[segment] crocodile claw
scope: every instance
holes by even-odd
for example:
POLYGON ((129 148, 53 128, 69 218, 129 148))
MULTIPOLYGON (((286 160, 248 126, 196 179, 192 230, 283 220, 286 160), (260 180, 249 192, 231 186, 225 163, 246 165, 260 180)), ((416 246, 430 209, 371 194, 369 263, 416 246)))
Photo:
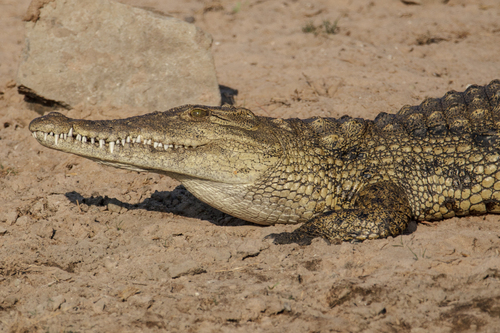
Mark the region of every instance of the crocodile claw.
POLYGON ((292 233, 286 232, 281 233, 275 233, 267 235, 264 239, 272 239, 274 244, 279 245, 290 244, 295 243, 301 245, 310 245, 314 237, 303 233, 291 232, 292 233))

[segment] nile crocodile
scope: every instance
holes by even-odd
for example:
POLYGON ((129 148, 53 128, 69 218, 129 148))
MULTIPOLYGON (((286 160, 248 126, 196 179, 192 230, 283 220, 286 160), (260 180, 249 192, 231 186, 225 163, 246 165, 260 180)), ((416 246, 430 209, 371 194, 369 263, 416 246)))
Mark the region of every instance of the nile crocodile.
POLYGON ((341 118, 281 119, 257 116, 248 109, 230 106, 215 107, 187 105, 169 110, 124 119, 95 121, 72 119, 56 112, 33 120, 29 127, 37 141, 47 147, 79 155, 113 167, 160 173, 178 180, 199 199, 220 210, 239 218, 262 225, 305 223, 293 232, 269 235, 277 243, 309 243, 315 237, 322 237, 330 241, 373 239, 401 234, 412 220, 438 220, 452 217, 488 213, 500 213, 500 80, 495 80, 485 86, 472 85, 463 93, 451 91, 441 98, 429 98, 418 106, 405 106, 396 114, 380 113, 374 121, 345 116, 341 118))

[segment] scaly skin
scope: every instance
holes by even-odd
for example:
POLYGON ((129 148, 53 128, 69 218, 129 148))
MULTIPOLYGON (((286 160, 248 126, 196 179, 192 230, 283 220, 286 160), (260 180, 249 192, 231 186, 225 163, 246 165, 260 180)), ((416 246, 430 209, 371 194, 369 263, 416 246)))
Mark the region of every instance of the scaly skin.
POLYGON ((70 119, 59 113, 52 113, 31 121, 30 129, 38 142, 47 147, 79 155, 112 166, 134 170, 162 173, 178 180, 199 199, 222 211, 245 220, 264 225, 279 223, 305 223, 293 232, 270 235, 276 243, 309 243, 313 237, 323 237, 330 241, 371 239, 399 235, 411 220, 438 220, 450 217, 500 212, 500 81, 496 80, 483 87, 471 86, 463 93, 449 92, 441 99, 428 99, 418 106, 405 106, 396 114, 380 113, 374 121, 344 117, 337 119, 318 118, 303 120, 260 117, 243 108, 188 105, 170 110, 120 120, 94 121, 70 119))

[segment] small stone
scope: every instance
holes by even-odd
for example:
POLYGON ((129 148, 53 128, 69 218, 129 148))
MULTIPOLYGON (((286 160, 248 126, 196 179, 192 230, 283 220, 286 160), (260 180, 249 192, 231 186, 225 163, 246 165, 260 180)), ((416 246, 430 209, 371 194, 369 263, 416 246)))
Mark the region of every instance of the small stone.
POLYGON ((42 238, 52 238, 55 232, 51 225, 50 225, 45 221, 39 221, 33 226, 32 230, 36 235, 42 238))
POLYGON ((118 262, 114 260, 109 257, 106 257, 103 261, 104 266, 109 272, 113 273, 115 268, 118 266, 118 262))
POLYGON ((273 299, 266 302, 266 314, 276 314, 281 312, 285 309, 283 304, 280 300, 274 299, 273 299))
POLYGON ((7 225, 11 225, 15 223, 18 217, 18 215, 17 211, 10 211, 6 213, 1 217, 1 221, 6 223, 7 225))
POLYGON ((120 213, 122 209, 122 207, 117 205, 113 203, 108 203, 107 207, 110 212, 120 213))
POLYGON ((101 298, 97 302, 93 303, 92 308, 95 313, 102 313, 106 305, 106 304, 105 300, 101 298))
POLYGON ((222 248, 210 247, 209 248, 205 248, 203 251, 203 255, 211 259, 216 262, 228 262, 231 257, 231 253, 226 249, 222 248))
POLYGON ((244 312, 246 318, 244 319, 249 320, 254 320, 259 317, 261 313, 265 312, 266 308, 265 300, 261 298, 251 298, 245 301, 245 307, 248 311, 244 312))
POLYGON ((132 296, 140 293, 141 292, 138 288, 131 286, 129 286, 124 289, 120 291, 117 295, 117 297, 121 299, 122 301, 126 301, 132 296))
POLYGON ((15 224, 20 227, 25 227, 31 224, 31 218, 27 215, 23 215, 25 216, 18 217, 15 224))
POLYGON ((0 308, 5 309, 11 308, 12 307, 18 302, 18 298, 12 295, 10 295, 0 300, 0 308))
POLYGON ((140 307, 143 308, 149 308, 154 302, 154 301, 151 296, 147 295, 146 295, 137 294, 132 296, 128 299, 128 303, 134 306, 140 307))
POLYGON ((168 270, 172 279, 174 279, 182 276, 191 275, 195 275, 199 274, 206 273, 206 270, 205 270, 196 262, 192 260, 187 260, 179 264, 170 266, 168 270))
POLYGON ((69 202, 68 198, 64 195, 49 195, 47 198, 47 204, 48 208, 53 210, 56 211, 63 205, 68 203, 69 202))
POLYGON ((49 300, 49 304, 47 308, 48 310, 55 311, 57 310, 62 306, 60 305, 66 302, 66 300, 63 295, 59 295, 55 297, 54 297, 49 300))
POLYGON ((66 302, 65 302, 61 304, 60 308, 62 312, 66 312, 70 310, 74 305, 66 302))
POLYGON ((244 242, 237 247, 237 256, 241 258, 243 260, 250 257, 254 257, 258 255, 260 255, 259 254, 263 248, 261 247, 264 245, 261 240, 253 239, 245 239, 244 242))

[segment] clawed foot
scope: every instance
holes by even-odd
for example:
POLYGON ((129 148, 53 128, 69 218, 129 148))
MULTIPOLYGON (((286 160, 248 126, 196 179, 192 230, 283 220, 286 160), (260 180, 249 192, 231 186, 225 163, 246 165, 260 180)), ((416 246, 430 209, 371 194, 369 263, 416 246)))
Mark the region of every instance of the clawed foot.
POLYGON ((291 232, 292 233, 286 232, 282 232, 284 233, 274 233, 267 236, 263 239, 273 239, 273 243, 277 245, 288 244, 295 243, 301 245, 310 245, 312 240, 315 237, 312 237, 308 235, 303 233, 291 232))

